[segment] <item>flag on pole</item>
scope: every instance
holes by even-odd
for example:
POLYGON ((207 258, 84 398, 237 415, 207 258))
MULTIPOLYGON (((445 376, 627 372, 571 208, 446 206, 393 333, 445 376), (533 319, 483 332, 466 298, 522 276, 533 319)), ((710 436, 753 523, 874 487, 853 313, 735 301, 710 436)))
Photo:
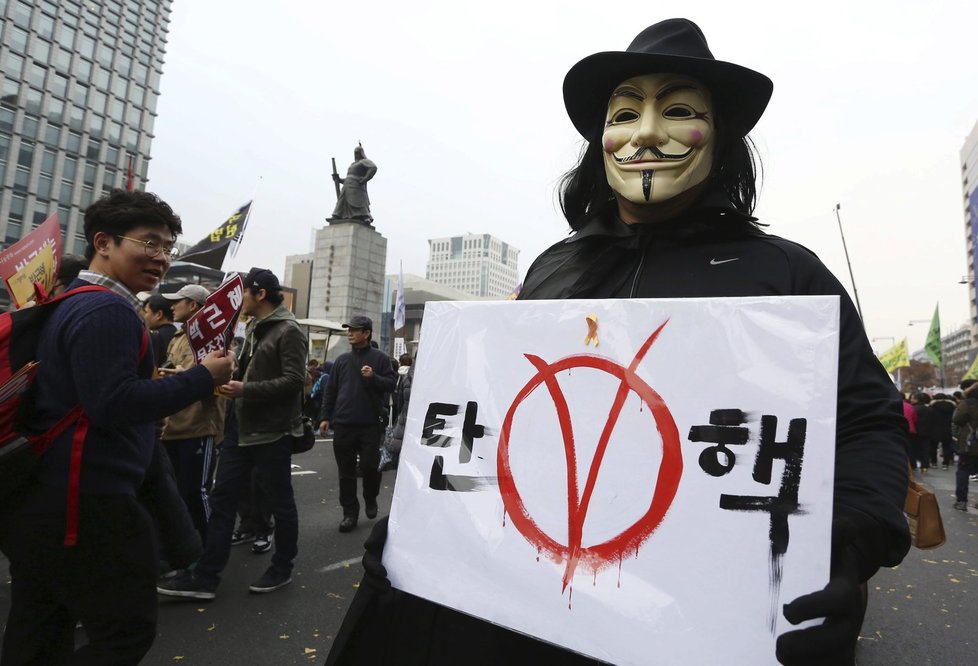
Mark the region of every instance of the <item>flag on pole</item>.
POLYGON ((933 362, 936 367, 941 367, 942 363, 942 346, 940 330, 939 309, 939 303, 935 309, 930 329, 926 340, 924 349, 933 362))
POLYGON ((962 381, 969 379, 978 380, 978 356, 972 364, 962 378, 962 381))
POLYGON ((394 330, 397 331, 404 327, 406 318, 406 309, 404 295, 403 261, 400 265, 399 277, 394 316, 394 330))
POLYGON ((35 283, 40 283, 45 292, 51 290, 61 263, 61 239, 59 214, 55 212, 26 236, 0 253, 0 276, 18 308, 35 296, 35 283))
POLYGON ((890 373, 901 367, 910 367, 907 339, 905 338, 878 357, 885 370, 890 373))
POLYGON ((250 201, 238 208, 224 223, 186 252, 178 257, 179 261, 189 262, 218 270, 221 270, 226 255, 232 243, 239 244, 246 224, 252 202, 250 201))
POLYGON ((507 298, 507 300, 516 300, 520 294, 523 284, 521 281, 513 290, 507 298))

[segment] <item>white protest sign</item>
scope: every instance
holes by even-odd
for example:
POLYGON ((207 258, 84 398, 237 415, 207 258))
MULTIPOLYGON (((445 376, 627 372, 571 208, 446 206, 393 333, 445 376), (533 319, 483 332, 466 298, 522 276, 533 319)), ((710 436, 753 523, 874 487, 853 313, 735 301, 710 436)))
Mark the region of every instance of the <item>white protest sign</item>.
POLYGON ((775 637, 791 628, 781 615, 781 604, 823 587, 828 580, 834 456, 839 312, 837 296, 710 299, 427 303, 383 562, 394 587, 601 660, 623 664, 775 664, 775 637))

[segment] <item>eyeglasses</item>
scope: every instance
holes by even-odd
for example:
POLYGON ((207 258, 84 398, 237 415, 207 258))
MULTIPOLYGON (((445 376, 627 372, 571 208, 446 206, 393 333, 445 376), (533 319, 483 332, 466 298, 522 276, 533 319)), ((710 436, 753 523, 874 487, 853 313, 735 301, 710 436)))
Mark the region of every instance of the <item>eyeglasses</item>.
POLYGON ((179 251, 173 244, 165 245, 153 240, 142 240, 117 234, 117 238, 128 240, 138 244, 143 245, 146 255, 151 258, 156 257, 162 252, 169 259, 173 259, 178 255, 179 251))

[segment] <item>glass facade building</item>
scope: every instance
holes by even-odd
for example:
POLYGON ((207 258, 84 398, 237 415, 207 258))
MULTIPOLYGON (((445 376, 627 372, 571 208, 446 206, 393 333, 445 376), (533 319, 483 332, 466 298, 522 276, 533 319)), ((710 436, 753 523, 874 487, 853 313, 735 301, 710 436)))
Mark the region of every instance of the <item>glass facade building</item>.
POLYGON ((146 178, 172 0, 0 0, 0 235, 4 248, 15 242, 54 212, 59 211, 64 253, 81 253, 85 246, 81 214, 92 201, 111 188, 126 187, 131 162, 134 189, 144 189, 146 178))

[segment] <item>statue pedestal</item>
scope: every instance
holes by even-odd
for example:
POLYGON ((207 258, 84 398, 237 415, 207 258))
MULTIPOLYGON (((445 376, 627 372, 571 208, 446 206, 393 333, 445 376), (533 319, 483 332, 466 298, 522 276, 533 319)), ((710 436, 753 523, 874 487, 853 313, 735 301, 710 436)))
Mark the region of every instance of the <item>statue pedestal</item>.
POLYGON ((340 224, 357 224, 373 228, 372 222, 373 222, 372 218, 369 220, 354 218, 334 218, 330 217, 325 219, 329 225, 340 224))
POLYGON ((374 320, 379 337, 386 265, 387 241, 368 221, 353 219, 328 219, 329 224, 316 230, 309 300, 309 317, 345 322, 354 314, 363 314, 374 320))

